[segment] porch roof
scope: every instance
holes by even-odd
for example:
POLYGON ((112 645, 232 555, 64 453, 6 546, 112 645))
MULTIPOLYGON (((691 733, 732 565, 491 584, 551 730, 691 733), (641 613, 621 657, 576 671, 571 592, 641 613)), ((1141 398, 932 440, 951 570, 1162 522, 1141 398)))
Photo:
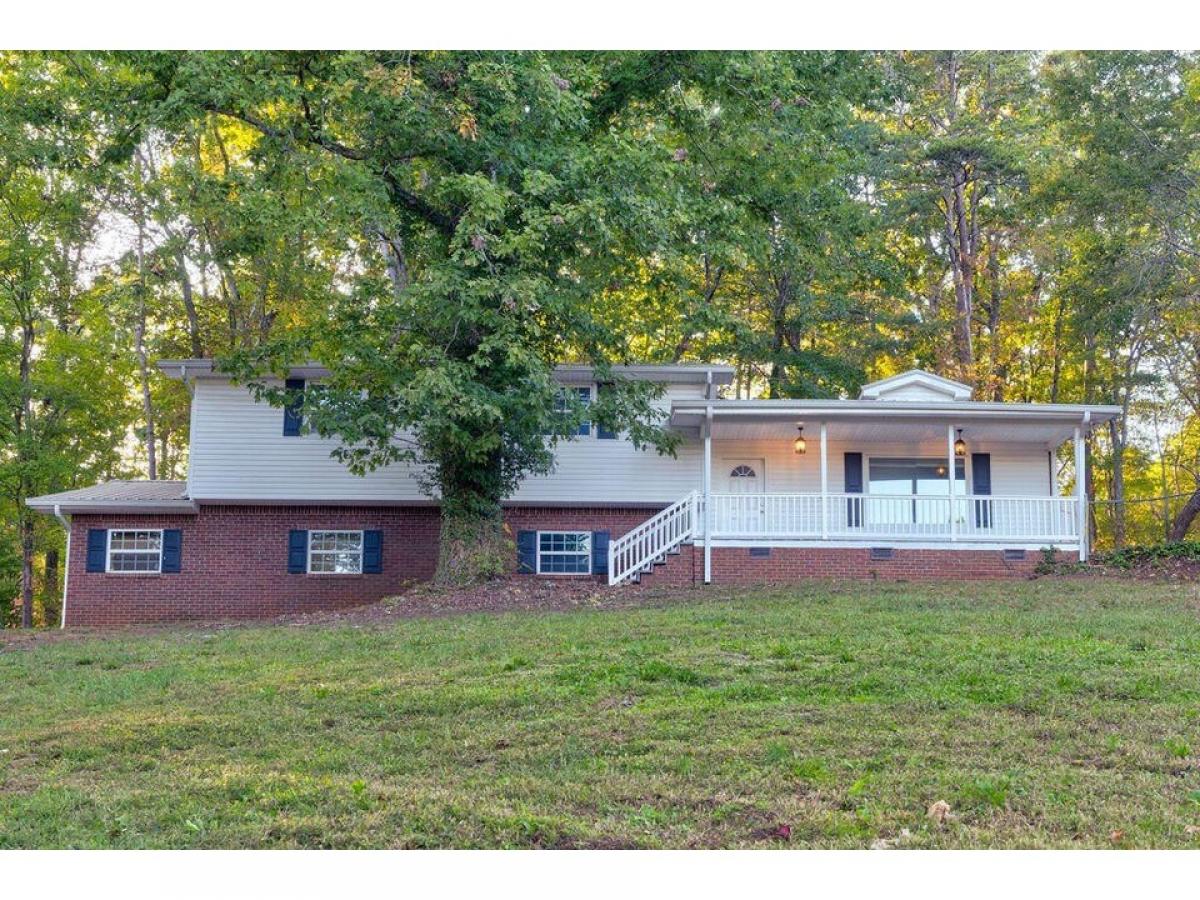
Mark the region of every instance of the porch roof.
POLYGON ((1043 443, 1052 447, 1071 438, 1077 426, 1085 432, 1120 415, 1121 407, 1105 405, 1050 404, 965 401, 787 400, 676 400, 672 405, 671 425, 678 428, 698 431, 710 406, 713 414, 713 437, 731 439, 775 438, 794 435, 798 423, 812 429, 812 438, 822 422, 828 423, 830 435, 840 440, 871 441, 945 439, 947 426, 969 430, 972 436, 995 442, 1043 443))

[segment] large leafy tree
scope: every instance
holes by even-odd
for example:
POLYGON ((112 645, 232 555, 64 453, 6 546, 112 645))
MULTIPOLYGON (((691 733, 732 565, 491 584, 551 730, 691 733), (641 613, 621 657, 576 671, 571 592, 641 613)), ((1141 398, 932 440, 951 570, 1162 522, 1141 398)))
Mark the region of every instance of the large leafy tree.
MULTIPOLYGON (((141 129, 182 132, 209 116, 239 123, 257 133, 252 154, 280 165, 330 166, 342 183, 337 202, 357 216, 361 233, 345 249, 358 260, 355 273, 328 293, 325 313, 257 346, 229 356, 226 364, 248 379, 307 357, 329 364, 332 377, 304 401, 310 428, 341 438, 340 456, 358 472, 407 459, 425 465, 427 488, 442 498, 443 534, 440 579, 470 579, 493 573, 504 563, 500 502, 526 475, 551 468, 555 441, 568 437, 584 415, 629 432, 634 441, 669 451, 674 438, 660 426, 649 386, 611 377, 608 364, 627 355, 618 334, 600 325, 594 312, 624 234, 650 228, 672 203, 645 174, 668 162, 667 152, 629 113, 691 76, 690 59, 670 54, 352 53, 149 54, 113 60, 136 74, 141 129), (613 386, 588 413, 572 398, 560 403, 552 365, 567 358, 591 363, 613 386)), ((314 215, 325 186, 317 182, 298 214, 314 215)), ((289 401, 279 389, 254 381, 273 402, 289 401)))
POLYGON ((25 626, 33 623, 35 592, 35 558, 40 543, 46 543, 47 581, 56 582, 58 535, 39 536, 47 525, 24 504, 30 496, 71 486, 114 471, 117 447, 125 436, 121 383, 125 362, 119 357, 105 313, 86 284, 87 253, 104 207, 106 160, 94 117, 75 102, 78 86, 55 58, 40 54, 4 54, 0 56, 0 438, 0 490, 21 556, 22 619, 25 626))

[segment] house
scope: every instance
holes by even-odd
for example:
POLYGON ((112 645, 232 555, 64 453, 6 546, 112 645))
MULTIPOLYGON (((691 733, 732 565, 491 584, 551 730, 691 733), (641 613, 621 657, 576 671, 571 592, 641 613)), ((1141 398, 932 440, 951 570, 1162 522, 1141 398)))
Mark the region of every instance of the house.
MULTIPOLYGON (((505 519, 515 536, 514 570, 537 577, 584 576, 619 583, 700 584, 823 576, 975 578, 1030 573, 1046 547, 1087 559, 1086 501, 1080 490, 1063 496, 1056 453, 1070 441, 1079 468, 1087 431, 1119 414, 1115 406, 974 402, 968 386, 917 370, 867 385, 854 400, 720 400, 734 370, 718 365, 624 366, 618 376, 662 383, 661 408, 683 438, 675 457, 637 449, 620 435, 589 425, 558 449, 552 474, 527 478, 505 505, 505 519)), ((160 362, 160 369, 193 389, 189 467, 187 481, 113 482, 31 499, 29 505, 70 524, 64 624, 99 624, 269 615, 339 607, 379 599, 434 573, 440 528, 437 502, 420 493, 412 465, 399 464, 356 477, 330 455, 337 443, 307 432, 293 412, 260 402, 213 368, 211 359, 160 362)), ((561 366, 556 376, 566 389, 594 398, 598 386, 589 367, 561 366)), ((288 386, 299 389, 328 373, 313 365, 292 370, 288 386)))

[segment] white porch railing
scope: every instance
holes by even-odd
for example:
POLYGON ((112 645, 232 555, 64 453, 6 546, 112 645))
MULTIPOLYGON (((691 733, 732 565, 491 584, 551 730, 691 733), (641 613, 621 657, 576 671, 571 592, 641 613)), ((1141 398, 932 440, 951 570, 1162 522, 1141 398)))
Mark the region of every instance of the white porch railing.
POLYGON ((698 493, 693 492, 625 534, 610 541, 608 555, 608 584, 613 585, 649 572, 655 563, 664 560, 667 555, 692 538, 702 526, 699 520, 701 503, 698 493))
POLYGON ((1079 541, 1079 506, 1073 497, 964 496, 960 497, 810 494, 713 494, 712 536, 714 540, 761 539, 855 540, 872 539, 949 542, 960 541, 1002 541, 1072 543, 1079 541))

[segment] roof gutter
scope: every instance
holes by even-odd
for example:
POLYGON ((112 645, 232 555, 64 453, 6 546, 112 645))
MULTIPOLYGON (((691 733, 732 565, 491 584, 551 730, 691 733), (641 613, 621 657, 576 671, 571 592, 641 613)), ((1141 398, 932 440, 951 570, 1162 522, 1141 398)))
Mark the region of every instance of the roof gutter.
POLYGON ((66 623, 69 580, 71 565, 71 546, 72 530, 70 520, 62 513, 60 503, 55 503, 53 509, 53 515, 63 526, 66 532, 66 540, 63 587, 60 628, 65 628, 66 623))

